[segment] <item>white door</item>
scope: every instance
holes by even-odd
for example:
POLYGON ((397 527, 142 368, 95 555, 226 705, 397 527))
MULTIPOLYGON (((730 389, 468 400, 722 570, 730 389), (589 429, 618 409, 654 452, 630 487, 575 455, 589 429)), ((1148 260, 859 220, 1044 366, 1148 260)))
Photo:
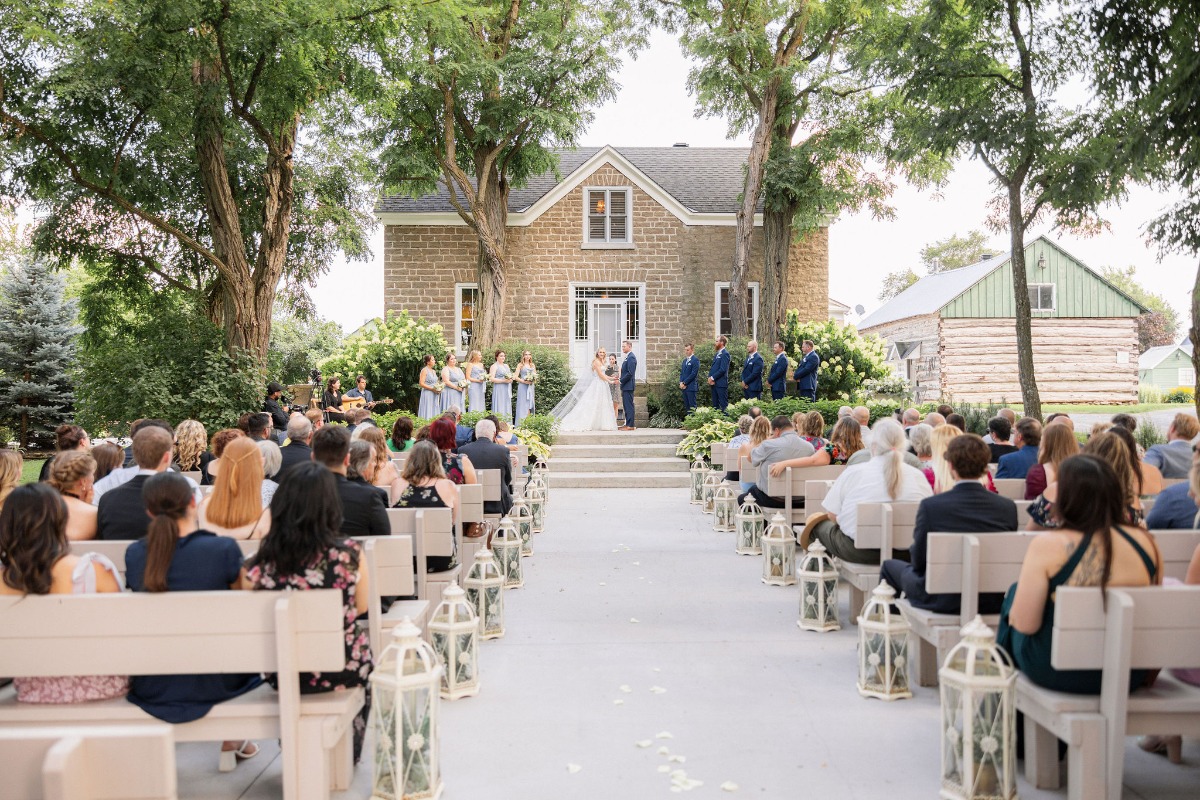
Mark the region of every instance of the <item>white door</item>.
POLYGON ((591 336, 592 354, 602 347, 610 354, 621 354, 621 343, 625 326, 625 312, 624 303, 598 303, 593 304, 591 319, 592 325, 591 336))

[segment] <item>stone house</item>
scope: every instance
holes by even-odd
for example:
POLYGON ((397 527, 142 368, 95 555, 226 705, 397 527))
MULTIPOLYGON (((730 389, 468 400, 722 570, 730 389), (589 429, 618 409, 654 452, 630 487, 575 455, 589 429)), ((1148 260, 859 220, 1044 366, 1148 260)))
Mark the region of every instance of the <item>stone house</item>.
MULTIPOLYGON (((599 346, 618 353, 621 339, 632 340, 638 359, 638 380, 652 376, 665 362, 677 360, 686 341, 703 348, 718 333, 729 333, 728 292, 737 209, 747 148, 694 148, 678 146, 667 148, 583 148, 560 151, 560 176, 544 173, 510 194, 507 241, 510 273, 503 336, 555 347, 570 354, 573 368, 583 371, 599 346)), ((454 211, 444 187, 437 193, 419 198, 383 197, 376 214, 384 226, 385 310, 409 312, 442 324, 464 354, 471 347, 476 288, 476 238, 454 211)), ((823 228, 791 246, 788 305, 811 319, 825 319, 829 314, 827 229, 823 228)), ((751 318, 757 324, 763 241, 760 214, 753 237, 750 265, 751 318)))
MULTIPOLYGON (((861 333, 878 335, 888 343, 888 363, 907 382, 919 402, 948 398, 967 402, 1020 401, 1012 273, 1009 254, 1005 253, 966 267, 926 276, 862 320, 857 327, 861 333)), ((1024 248, 1031 308, 1035 374, 1043 403, 1136 403, 1138 386, 1136 318, 1147 310, 1046 237, 1039 237, 1024 248)))

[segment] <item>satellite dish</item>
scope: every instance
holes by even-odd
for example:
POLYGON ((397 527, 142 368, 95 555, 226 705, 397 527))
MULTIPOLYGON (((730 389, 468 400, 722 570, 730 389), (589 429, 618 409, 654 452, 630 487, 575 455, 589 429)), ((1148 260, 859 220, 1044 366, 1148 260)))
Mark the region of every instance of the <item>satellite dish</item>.
POLYGON ((855 306, 854 310, 856 314, 861 315, 865 313, 865 309, 863 305, 859 304, 855 306))

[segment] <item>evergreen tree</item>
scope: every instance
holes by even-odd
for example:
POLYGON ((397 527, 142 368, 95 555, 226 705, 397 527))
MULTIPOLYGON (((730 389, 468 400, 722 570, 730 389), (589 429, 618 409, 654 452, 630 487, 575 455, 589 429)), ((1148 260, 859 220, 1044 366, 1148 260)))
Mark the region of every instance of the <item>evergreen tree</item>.
POLYGON ((80 329, 75 325, 76 304, 64 296, 65 280, 46 261, 28 258, 10 258, 0 278, 0 418, 17 431, 21 448, 40 438, 44 443, 56 427, 70 418, 74 398, 69 370, 75 354, 75 338, 80 329))

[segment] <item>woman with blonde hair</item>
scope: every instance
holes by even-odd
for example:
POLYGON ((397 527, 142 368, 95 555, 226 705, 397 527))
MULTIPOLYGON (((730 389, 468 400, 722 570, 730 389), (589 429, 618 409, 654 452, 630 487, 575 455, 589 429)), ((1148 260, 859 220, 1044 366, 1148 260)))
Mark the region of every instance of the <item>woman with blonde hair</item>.
POLYGON ((955 426, 947 424, 936 427, 931 433, 930 440, 931 459, 924 471, 935 494, 939 494, 948 490, 953 487, 954 481, 949 464, 945 458, 946 449, 951 441, 963 432, 955 426))
POLYGON ((1039 496, 1049 484, 1055 481, 1059 465, 1067 458, 1080 452, 1079 445, 1072 430, 1068 426, 1061 424, 1051 424, 1044 427, 1038 451, 1038 463, 1030 468, 1026 477, 1026 486, 1024 499, 1031 500, 1039 496))
MULTIPOLYGON (((815 409, 806 413, 793 415, 793 426, 802 439, 810 443, 818 451, 825 447, 828 442, 824 437, 825 421, 821 413, 815 409)), ((858 439, 861 443, 861 431, 858 439)))
MULTIPOLYGON (((399 493, 395 508, 449 508, 452 512, 453 524, 457 529, 459 512, 458 507, 458 489, 447 477, 442 465, 442 456, 434 442, 422 441, 416 443, 410 453, 398 482, 399 493)), ((449 557, 427 558, 427 572, 440 572, 453 568, 457 563, 457 550, 449 557)))
POLYGON ((379 428, 375 426, 360 426, 356 433, 361 432, 359 439, 371 445, 373 457, 372 477, 370 481, 373 485, 389 491, 389 502, 393 502, 398 496, 398 488, 395 483, 399 480, 399 474, 390 457, 385 433, 379 428))
POLYGON ((478 350, 472 350, 469 355, 468 360, 464 370, 466 379, 469 384, 467 391, 467 410, 473 412, 487 411, 486 394, 486 384, 488 377, 488 370, 482 365, 482 353, 478 350))
POLYGON ((19 452, 5 449, 0 451, 0 510, 9 495, 21 481, 23 466, 23 459, 19 452))
POLYGON ((94 539, 96 535, 98 508, 93 504, 96 461, 90 454, 78 451, 68 451, 56 456, 50 470, 49 484, 63 496, 68 512, 66 534, 71 541, 94 539))
POLYGON ((200 471, 208 441, 206 429, 199 421, 188 419, 179 423, 175 430, 175 462, 182 472, 200 471))
MULTIPOLYGON (((739 466, 742 459, 750 459, 753 449, 771 437, 771 422, 764 414, 752 420, 749 431, 749 440, 739 447, 739 466)), ((756 485, 754 480, 742 480, 739 472, 739 482, 742 492, 748 492, 756 485)), ((756 474, 752 471, 748 474, 752 477, 756 474)))
POLYGON ((262 484, 264 476, 264 461, 261 451, 250 438, 243 436, 235 438, 226 445, 221 456, 221 468, 217 475, 213 491, 203 501, 200 508, 201 527, 221 535, 242 539, 258 539, 266 535, 270 527, 270 508, 264 509, 262 501, 262 484))

